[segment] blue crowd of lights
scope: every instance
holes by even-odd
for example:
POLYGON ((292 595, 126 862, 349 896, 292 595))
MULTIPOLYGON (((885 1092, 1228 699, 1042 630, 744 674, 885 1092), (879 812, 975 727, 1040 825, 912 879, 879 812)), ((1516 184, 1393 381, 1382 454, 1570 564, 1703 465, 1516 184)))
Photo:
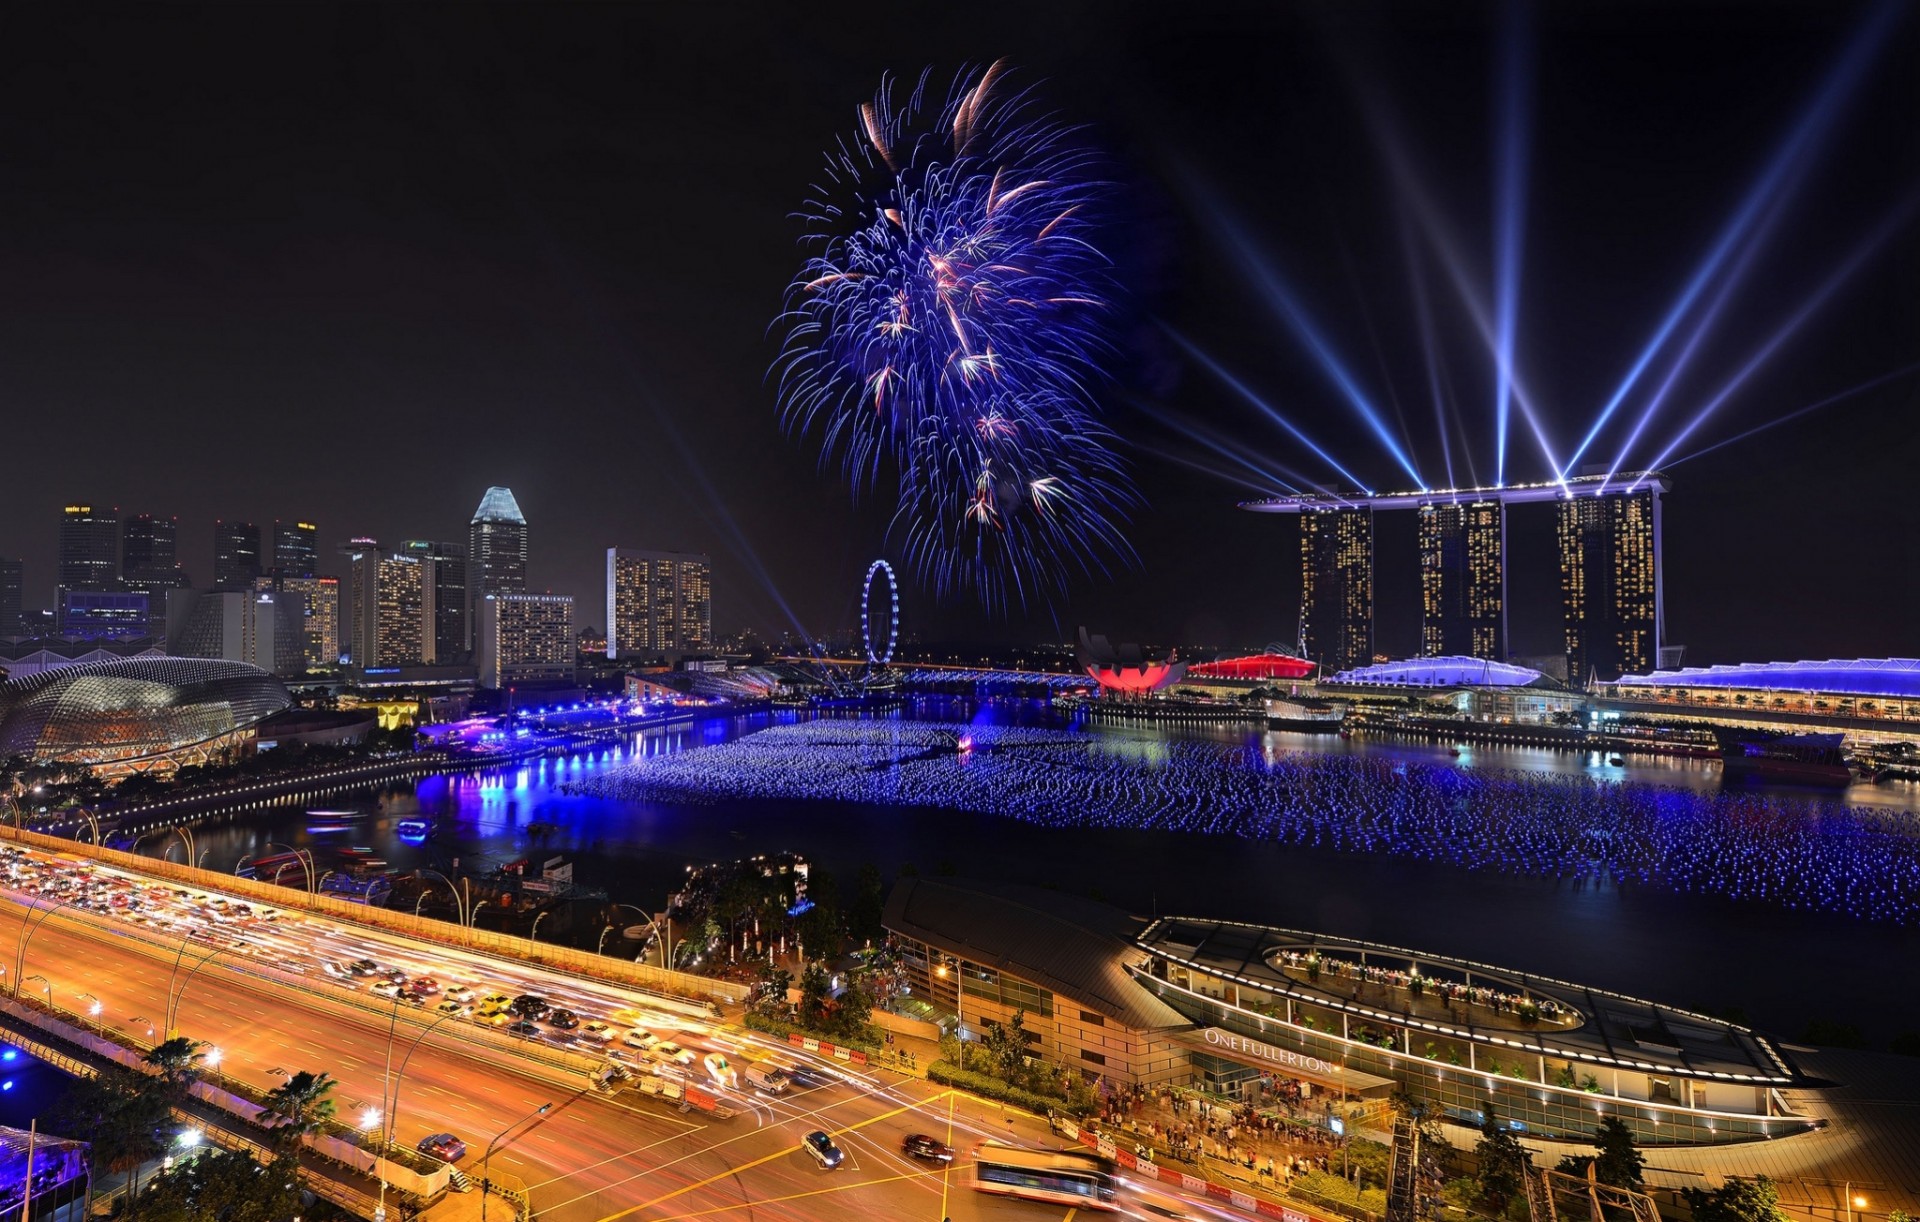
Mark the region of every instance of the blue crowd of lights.
POLYGON ((1481 686, 1525 686, 1543 679, 1542 672, 1523 666, 1467 656, 1435 656, 1374 664, 1338 672, 1325 681, 1330 684, 1426 687, 1481 686))
POLYGON ((913 806, 1008 817, 1051 827, 1151 830, 1224 835, 1346 852, 1405 856, 1477 870, 1631 884, 1895 923, 1920 923, 1920 845, 1907 814, 1749 792, 1703 792, 1544 773, 1479 770, 1355 755, 1269 752, 1256 745, 1183 741, 1127 745, 1062 731, 987 725, 970 726, 971 751, 956 750, 956 727, 945 723, 819 721, 776 727, 706 750, 653 757, 566 786, 599 796, 697 804, 717 801, 814 799, 913 806))
POLYGON ((1791 692, 1804 692, 1902 699, 1920 699, 1920 659, 1892 658, 1728 664, 1655 671, 1647 674, 1622 676, 1617 683, 1629 687, 1714 687, 1791 692))

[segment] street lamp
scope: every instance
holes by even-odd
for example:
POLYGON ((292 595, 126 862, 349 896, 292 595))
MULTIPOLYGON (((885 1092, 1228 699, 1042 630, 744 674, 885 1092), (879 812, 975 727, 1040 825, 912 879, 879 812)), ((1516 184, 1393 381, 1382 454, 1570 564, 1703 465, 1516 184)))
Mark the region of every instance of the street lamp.
POLYGON ((1850 1181, 1845 1181, 1843 1190, 1845 1201, 1847 1222, 1853 1222, 1853 1210, 1858 1209, 1864 1209, 1868 1203, 1867 1199, 1863 1196, 1854 1196, 1850 1181))
POLYGON ((550 1102, 541 1105, 533 1112, 523 1117, 506 1127, 489 1143, 484 1154, 482 1164, 482 1222, 485 1222, 491 1185, 489 1175, 490 1158, 496 1147, 513 1130, 538 1118, 547 1114, 554 1105, 550 1102))
POLYGON ((212 949, 208 955, 198 961, 180 982, 177 992, 170 991, 165 1016, 165 1024, 169 1032, 173 1032, 180 1005, 187 987, 194 975, 223 952, 217 947, 212 949))
POLYGON ((36 974, 27 977, 19 983, 25 983, 37 979, 42 981, 45 991, 49 1013, 54 1013, 55 1009, 52 992, 51 983, 45 976, 36 974))
POLYGON ((23 933, 17 947, 14 971, 14 995, 17 999, 20 976, 23 971, 26 952, 32 937, 47 920, 62 908, 73 902, 77 895, 63 899, 45 910, 35 909, 33 899, 29 896, 27 913, 23 917, 23 933), (36 921, 36 911, 39 915, 36 921))
POLYGON ((95 1021, 96 1035, 102 1034, 99 1019, 103 1009, 103 1003, 96 997, 90 993, 83 993, 78 996, 83 1000, 89 1001, 88 1013, 95 1021))

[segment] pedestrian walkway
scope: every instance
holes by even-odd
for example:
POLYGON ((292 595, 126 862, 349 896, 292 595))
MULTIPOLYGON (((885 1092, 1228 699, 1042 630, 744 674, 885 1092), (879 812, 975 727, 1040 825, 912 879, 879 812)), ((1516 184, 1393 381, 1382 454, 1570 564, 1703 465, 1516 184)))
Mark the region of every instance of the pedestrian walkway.
POLYGON ((1303 1102, 1295 1117, 1275 1109, 1258 1109, 1179 1088, 1126 1088, 1109 1096, 1095 1127, 1128 1152, 1151 1151, 1155 1161, 1183 1165, 1277 1192, 1286 1190, 1294 1178, 1312 1171, 1340 1171, 1340 1138, 1318 1121, 1326 1114, 1303 1102))

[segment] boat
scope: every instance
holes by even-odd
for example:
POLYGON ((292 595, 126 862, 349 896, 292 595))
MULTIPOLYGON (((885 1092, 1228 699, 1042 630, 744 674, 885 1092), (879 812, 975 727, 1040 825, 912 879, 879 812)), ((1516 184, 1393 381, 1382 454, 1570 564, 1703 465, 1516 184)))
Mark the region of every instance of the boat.
POLYGON ((1264 701, 1266 722, 1268 730, 1313 733, 1328 733, 1339 732, 1344 737, 1350 733, 1341 727, 1349 709, 1346 701, 1331 701, 1300 697, 1284 698, 1271 698, 1264 701))
POLYGON ((425 819, 412 818, 400 820, 396 826, 396 831, 401 839, 416 842, 426 840, 434 834, 435 826, 431 820, 425 819))
POLYGON ((1730 780, 1843 788, 1852 781, 1852 773, 1843 751, 1844 734, 1836 733, 1811 733, 1789 734, 1718 727, 1714 731, 1720 747, 1724 778, 1730 780))
POLYGON ((1624 757, 1617 754, 1607 756, 1607 762, 1610 766, 1617 767, 1623 767, 1625 763, 1624 757))

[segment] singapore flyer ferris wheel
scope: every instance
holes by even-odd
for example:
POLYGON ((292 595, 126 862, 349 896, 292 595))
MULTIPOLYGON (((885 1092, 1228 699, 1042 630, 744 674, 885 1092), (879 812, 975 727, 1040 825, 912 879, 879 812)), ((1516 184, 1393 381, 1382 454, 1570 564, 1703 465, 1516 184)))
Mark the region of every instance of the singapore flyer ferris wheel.
POLYGON ((891 663, 898 640, 899 614, 899 593, 897 580, 890 564, 885 559, 877 559, 868 567, 863 582, 861 601, 861 622, 865 654, 870 665, 885 666, 891 663), (884 574, 886 586, 886 600, 884 605, 875 605, 873 596, 876 574, 884 574), (875 630, 883 625, 885 630, 884 650, 877 647, 875 630))

